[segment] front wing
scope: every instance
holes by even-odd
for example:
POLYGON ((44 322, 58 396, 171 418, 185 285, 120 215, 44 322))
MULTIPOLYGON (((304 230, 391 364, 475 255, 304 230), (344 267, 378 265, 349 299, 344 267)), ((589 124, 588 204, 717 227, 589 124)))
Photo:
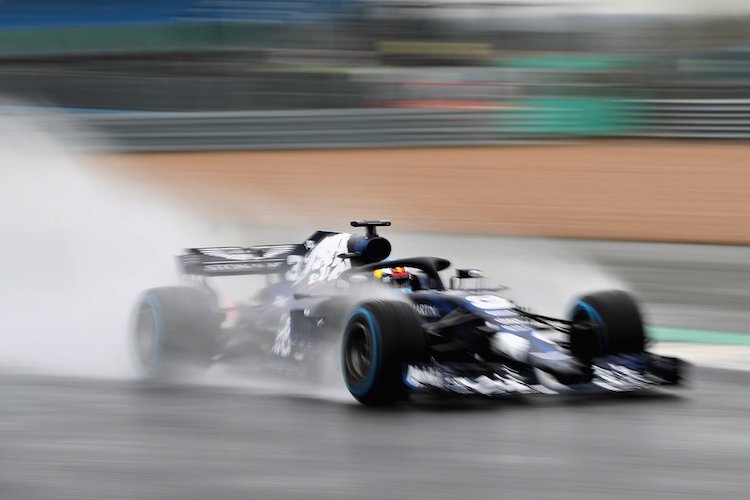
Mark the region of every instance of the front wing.
POLYGON ((406 386, 414 392, 440 394, 471 395, 497 397, 527 394, 564 394, 581 393, 632 392, 665 385, 680 385, 685 365, 681 360, 647 353, 633 355, 598 358, 592 361, 593 374, 589 382, 566 385, 561 383, 552 375, 537 369, 519 371, 501 363, 484 364, 464 363, 441 365, 434 363, 411 364, 406 366, 403 377, 406 386))

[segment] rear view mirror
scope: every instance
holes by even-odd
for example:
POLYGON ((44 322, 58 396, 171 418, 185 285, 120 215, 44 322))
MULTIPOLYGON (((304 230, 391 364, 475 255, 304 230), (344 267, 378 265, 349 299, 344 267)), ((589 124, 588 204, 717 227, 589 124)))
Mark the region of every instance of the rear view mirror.
POLYGON ((456 274, 450 280, 450 288, 453 289, 457 288, 461 288, 461 284, 462 280, 467 279, 480 279, 484 277, 483 273, 477 269, 456 269, 456 274))
POLYGON ((478 269, 456 269, 456 278, 459 279, 480 278, 484 277, 483 273, 478 269))

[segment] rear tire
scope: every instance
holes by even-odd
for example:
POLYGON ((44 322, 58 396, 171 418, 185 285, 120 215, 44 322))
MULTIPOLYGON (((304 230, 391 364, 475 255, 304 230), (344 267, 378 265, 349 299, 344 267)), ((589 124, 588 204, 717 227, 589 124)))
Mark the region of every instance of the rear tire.
POLYGON ((403 371, 406 363, 421 361, 425 355, 424 332, 412 306, 406 302, 381 300, 368 302, 357 306, 349 316, 344 326, 342 346, 342 367, 345 382, 350 393, 360 402, 366 405, 386 405, 404 398, 407 389, 403 381, 403 371))
POLYGON ((187 287, 163 287, 147 290, 138 298, 134 312, 130 335, 134 361, 139 374, 145 379, 170 379, 191 371, 207 369, 217 350, 217 335, 220 329, 221 317, 212 295, 199 289, 187 287))
POLYGON ((639 353, 644 351, 646 338, 641 314, 637 304, 631 295, 621 290, 613 290, 588 294, 578 298, 571 311, 571 320, 579 324, 574 325, 570 340, 571 350, 574 356, 587 362, 592 358, 614 354, 639 353))

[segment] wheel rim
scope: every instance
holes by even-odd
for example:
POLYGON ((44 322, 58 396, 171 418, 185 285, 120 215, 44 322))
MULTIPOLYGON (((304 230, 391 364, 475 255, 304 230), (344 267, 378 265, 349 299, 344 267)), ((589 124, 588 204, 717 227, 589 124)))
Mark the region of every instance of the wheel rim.
POLYGON ((373 349, 372 348, 372 333, 368 326, 359 321, 355 321, 350 327, 347 335, 345 360, 347 376, 352 384, 359 385, 364 382, 368 375, 372 364, 373 349))
POLYGON ((146 303, 140 306, 137 320, 134 338, 134 347, 137 358, 143 366, 149 366, 153 363, 157 346, 155 318, 150 305, 146 303))

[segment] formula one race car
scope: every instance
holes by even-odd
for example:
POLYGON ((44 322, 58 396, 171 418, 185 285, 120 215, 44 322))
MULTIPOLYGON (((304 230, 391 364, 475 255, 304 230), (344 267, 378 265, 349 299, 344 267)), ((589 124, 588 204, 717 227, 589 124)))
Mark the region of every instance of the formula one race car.
POLYGON ((499 290, 465 286, 480 283, 481 273, 474 269, 458 269, 446 288, 440 275, 451 263, 437 256, 390 259, 391 243, 377 234, 377 226, 390 226, 390 221, 352 221, 351 226, 366 228, 366 235, 318 231, 300 244, 241 247, 192 248, 177 258, 187 285, 149 289, 138 298, 131 330, 136 363, 144 377, 159 378, 175 376, 183 367, 273 359, 282 366, 304 365, 323 358, 323 350, 332 343, 339 345, 344 382, 352 395, 364 405, 387 404, 415 392, 496 396, 530 393, 564 393, 638 390, 659 385, 674 385, 680 383, 682 361, 645 352, 647 341, 636 302, 624 291, 595 292, 576 299, 568 318, 553 318, 536 314, 499 295, 499 290), (265 275, 265 283, 253 299, 224 306, 210 278, 236 275, 265 275))

